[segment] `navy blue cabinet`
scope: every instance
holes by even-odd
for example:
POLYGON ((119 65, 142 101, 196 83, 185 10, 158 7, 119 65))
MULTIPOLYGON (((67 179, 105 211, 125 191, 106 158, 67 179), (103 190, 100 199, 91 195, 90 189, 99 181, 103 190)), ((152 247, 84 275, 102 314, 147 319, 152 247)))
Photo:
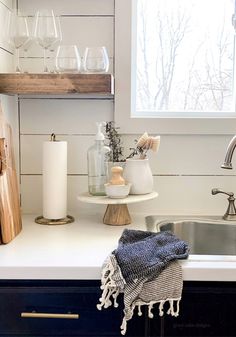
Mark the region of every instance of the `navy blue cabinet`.
MULTIPOLYGON (((122 321, 123 313, 122 302, 118 308, 109 308, 101 311, 97 310, 96 305, 101 294, 100 281, 63 281, 55 280, 49 281, 44 280, 28 281, 0 280, 0 337, 25 337, 29 336, 36 337, 61 337, 120 337, 120 325, 122 321), (67 315, 79 315, 78 319, 53 318, 22 317, 22 313, 35 313, 67 315)), ((166 315, 158 317, 158 308, 152 310, 155 314, 153 319, 148 319, 146 310, 143 316, 139 317, 135 314, 132 320, 128 322, 127 337, 155 336, 182 337, 236 336, 236 283, 227 282, 185 282, 180 309, 180 314, 177 318, 166 315)))
MULTIPOLYGON (((31 336, 35 337, 52 336, 63 336, 68 337, 77 336, 84 337, 88 336, 101 337, 107 336, 112 337, 120 336, 120 325, 122 321, 122 305, 117 308, 109 308, 101 311, 97 310, 96 305, 101 294, 100 285, 100 281, 0 281, 0 336, 3 337, 31 336), (32 313, 35 314, 41 313, 45 314, 74 315, 79 315, 79 318, 72 319, 62 318, 53 318, 21 317, 32 313)), ((142 318, 138 317, 129 322, 127 336, 128 337, 146 336, 145 315, 142 318)))
POLYGON ((182 299, 180 306, 180 314, 177 318, 166 315, 161 318, 161 327, 160 325, 160 317, 153 318, 150 323, 151 336, 160 336, 177 337, 175 336, 189 337, 232 336, 236 336, 236 283, 230 282, 185 282, 183 290, 182 299))

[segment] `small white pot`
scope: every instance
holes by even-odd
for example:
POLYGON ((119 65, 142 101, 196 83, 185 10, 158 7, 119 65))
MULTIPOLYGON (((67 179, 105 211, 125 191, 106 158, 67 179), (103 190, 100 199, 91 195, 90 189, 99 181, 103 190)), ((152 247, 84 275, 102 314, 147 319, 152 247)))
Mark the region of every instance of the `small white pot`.
POLYGON ((124 177, 127 182, 132 184, 131 185, 130 194, 147 194, 152 192, 153 190, 153 178, 148 159, 128 159, 127 158, 126 163, 124 170, 124 177))
POLYGON ((124 185, 113 185, 109 183, 108 182, 105 186, 106 195, 111 198, 124 198, 128 196, 130 191, 131 184, 129 183, 128 183, 124 185))

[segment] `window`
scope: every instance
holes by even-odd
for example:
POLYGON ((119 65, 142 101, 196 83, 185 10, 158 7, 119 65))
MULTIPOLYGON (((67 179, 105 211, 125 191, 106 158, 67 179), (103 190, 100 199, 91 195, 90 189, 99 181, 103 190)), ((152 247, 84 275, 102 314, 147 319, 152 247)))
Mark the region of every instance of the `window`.
POLYGON ((134 113, 138 116, 167 112, 171 111, 175 112, 205 112, 234 111, 233 82, 234 46, 234 34, 231 19, 234 8, 233 0, 138 0, 137 4, 136 67, 136 97, 134 113))
POLYGON ((236 132, 234 81, 235 37, 232 17, 235 11, 235 0, 116 0, 116 45, 115 74, 116 85, 115 106, 115 120, 124 132, 141 132, 145 129, 150 132, 169 133, 194 133, 201 134, 216 133, 228 134, 236 132))

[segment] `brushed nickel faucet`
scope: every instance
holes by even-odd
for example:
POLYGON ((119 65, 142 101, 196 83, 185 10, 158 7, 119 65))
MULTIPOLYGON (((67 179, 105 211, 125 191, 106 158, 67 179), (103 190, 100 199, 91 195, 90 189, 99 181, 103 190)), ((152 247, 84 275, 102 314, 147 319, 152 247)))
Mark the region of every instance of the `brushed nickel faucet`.
POLYGON ((217 188, 213 188, 212 191, 212 195, 215 195, 220 193, 224 194, 228 196, 228 200, 229 202, 228 207, 223 217, 224 220, 233 221, 235 221, 236 219, 236 209, 234 201, 235 201, 234 194, 233 192, 225 192, 217 188))
POLYGON ((222 168, 227 169, 232 169, 232 158, 236 145, 236 134, 231 140, 227 148, 225 159, 224 163, 221 166, 222 168))
MULTIPOLYGON (((212 192, 212 196, 220 193, 225 194, 228 196, 228 200, 229 202, 228 207, 223 217, 224 220, 235 221, 236 221, 236 211, 234 193, 232 192, 225 192, 217 188, 213 188, 211 192, 212 192)), ((228 145, 224 162, 221 166, 221 168, 228 169, 232 169, 232 158, 236 145, 236 134, 230 141, 228 145)))

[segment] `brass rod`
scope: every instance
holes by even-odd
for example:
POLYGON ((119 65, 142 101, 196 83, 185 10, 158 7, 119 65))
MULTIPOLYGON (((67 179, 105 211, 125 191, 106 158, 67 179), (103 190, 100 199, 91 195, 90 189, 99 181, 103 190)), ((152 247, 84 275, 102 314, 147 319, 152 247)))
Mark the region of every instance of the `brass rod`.
POLYGON ((51 313, 47 313, 29 312, 22 312, 21 315, 22 318, 48 318, 65 319, 77 319, 79 318, 79 314, 73 314, 69 313, 65 314, 51 313))

